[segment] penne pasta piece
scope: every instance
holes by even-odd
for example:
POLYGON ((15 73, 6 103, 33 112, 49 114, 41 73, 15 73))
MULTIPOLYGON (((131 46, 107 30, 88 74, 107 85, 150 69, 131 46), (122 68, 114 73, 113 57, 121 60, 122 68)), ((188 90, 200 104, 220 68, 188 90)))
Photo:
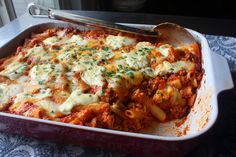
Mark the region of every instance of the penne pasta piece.
POLYGON ((166 113, 159 107, 153 104, 149 104, 148 106, 150 109, 153 116, 163 122, 164 121, 166 120, 166 113))
POLYGON ((192 86, 196 88, 198 87, 197 79, 194 78, 192 81, 192 86))
POLYGON ((176 88, 181 89, 182 87, 181 80, 180 79, 176 79, 172 81, 170 81, 170 85, 176 88))
POLYGON ((133 100, 143 104, 147 106, 150 110, 150 111, 153 115, 156 118, 161 121, 164 121, 166 118, 166 114, 161 108, 156 105, 155 104, 152 99, 148 98, 143 91, 142 93, 140 89, 136 89, 133 94, 132 97, 133 100))
POLYGON ((135 119, 139 120, 143 118, 144 114, 144 112, 140 110, 138 110, 134 108, 135 109, 129 109, 125 111, 125 116, 129 117, 127 118, 135 119))
POLYGON ((188 97, 190 97, 192 94, 192 87, 191 86, 187 86, 187 87, 183 89, 183 96, 188 97))

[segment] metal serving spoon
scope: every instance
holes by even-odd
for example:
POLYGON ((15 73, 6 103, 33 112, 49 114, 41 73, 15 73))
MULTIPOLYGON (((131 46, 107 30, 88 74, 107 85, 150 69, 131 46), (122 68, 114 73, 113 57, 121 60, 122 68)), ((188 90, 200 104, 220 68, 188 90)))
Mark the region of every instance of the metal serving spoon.
POLYGON ((64 21, 79 24, 89 25, 91 26, 107 28, 111 30, 119 31, 124 32, 131 33, 144 36, 148 36, 155 37, 157 36, 157 32, 149 30, 145 30, 121 25, 106 21, 88 17, 83 16, 65 12, 64 11, 56 10, 49 8, 49 9, 39 5, 33 3, 29 3, 27 9, 29 13, 32 17, 47 17, 51 19, 61 20, 64 21))
POLYGON ((190 33, 184 28, 176 24, 172 23, 162 23, 156 26, 151 30, 145 30, 126 26, 117 24, 110 22, 93 18, 83 16, 69 13, 62 11, 58 10, 50 9, 44 7, 33 3, 29 3, 27 9, 29 13, 32 17, 47 17, 51 19, 53 19, 80 24, 89 25, 97 27, 101 27, 106 28, 112 30, 131 33, 144 36, 156 37, 159 41, 163 41, 172 45, 175 47, 180 47, 198 43, 196 41, 190 33))
POLYGON ((170 44, 175 47, 183 47, 196 44, 197 46, 197 42, 191 34, 184 28, 176 24, 167 22, 166 23, 162 23, 156 26, 153 30, 158 33, 158 40, 170 44))

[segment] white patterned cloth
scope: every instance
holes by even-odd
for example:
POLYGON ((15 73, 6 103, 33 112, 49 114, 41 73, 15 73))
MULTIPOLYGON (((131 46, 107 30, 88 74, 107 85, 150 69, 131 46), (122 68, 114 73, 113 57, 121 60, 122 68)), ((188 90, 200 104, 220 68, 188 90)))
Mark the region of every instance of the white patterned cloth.
MULTIPOLYGON (((115 153, 106 151, 99 149, 94 149, 81 147, 78 145, 72 145, 60 144, 52 142, 47 141, 43 141, 32 138, 22 136, 3 133, 0 133, 0 157, 57 157, 95 157, 128 157, 129 155, 115 153)), ((213 51, 225 57, 228 61, 231 71, 236 71, 236 38, 220 36, 206 35, 210 46, 213 51)))
POLYGON ((219 54, 225 57, 227 60, 231 71, 236 71, 236 38, 230 37, 221 36, 205 35, 209 43, 211 49, 218 54, 219 54))

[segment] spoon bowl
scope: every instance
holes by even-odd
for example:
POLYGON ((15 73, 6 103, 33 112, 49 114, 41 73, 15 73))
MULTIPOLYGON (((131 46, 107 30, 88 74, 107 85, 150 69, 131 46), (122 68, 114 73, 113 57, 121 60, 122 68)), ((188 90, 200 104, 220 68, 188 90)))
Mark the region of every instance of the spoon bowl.
POLYGON ((156 31, 158 34, 158 39, 160 42, 164 42, 169 44, 175 47, 176 48, 183 47, 191 45, 196 45, 197 43, 197 42, 191 34, 184 28, 176 24, 167 22, 166 23, 162 23, 153 28, 153 31, 156 31))

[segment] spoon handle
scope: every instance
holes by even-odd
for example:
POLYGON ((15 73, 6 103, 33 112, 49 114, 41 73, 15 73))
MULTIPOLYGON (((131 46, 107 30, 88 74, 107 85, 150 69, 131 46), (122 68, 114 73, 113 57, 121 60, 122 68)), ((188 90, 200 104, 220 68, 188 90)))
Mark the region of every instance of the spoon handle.
POLYGON ((41 6, 33 3, 29 3, 27 9, 29 13, 32 17, 48 17, 51 19, 61 20, 63 21, 70 22, 78 24, 83 24, 98 27, 107 28, 113 30, 118 31, 135 34, 145 36, 157 37, 157 32, 146 30, 130 27, 102 20, 88 17, 74 14, 65 12, 63 11, 51 9, 50 8, 48 9, 41 6))

